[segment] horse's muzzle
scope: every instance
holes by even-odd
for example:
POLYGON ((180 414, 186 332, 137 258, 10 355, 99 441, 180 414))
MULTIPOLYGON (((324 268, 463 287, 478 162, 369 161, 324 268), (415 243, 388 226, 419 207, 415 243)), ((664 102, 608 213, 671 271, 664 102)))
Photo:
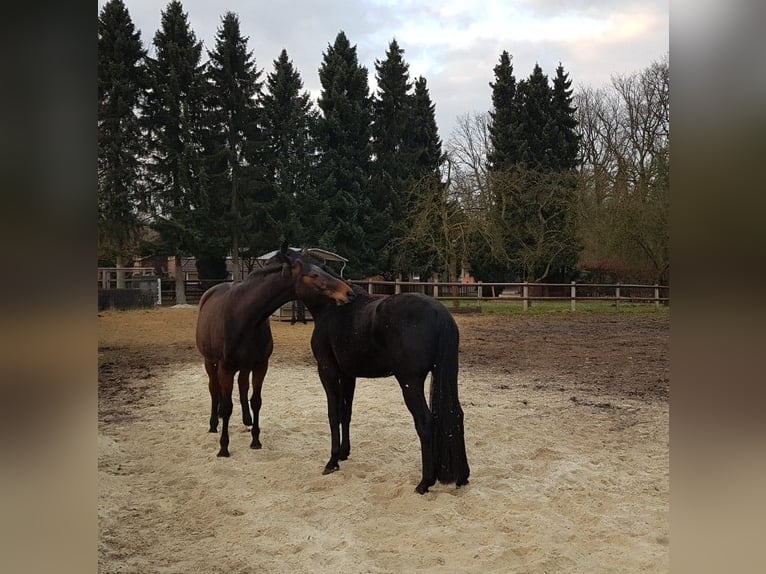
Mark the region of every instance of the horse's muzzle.
POLYGON ((342 297, 336 298, 336 305, 339 306, 352 302, 356 297, 356 295, 350 287, 343 295, 342 297))

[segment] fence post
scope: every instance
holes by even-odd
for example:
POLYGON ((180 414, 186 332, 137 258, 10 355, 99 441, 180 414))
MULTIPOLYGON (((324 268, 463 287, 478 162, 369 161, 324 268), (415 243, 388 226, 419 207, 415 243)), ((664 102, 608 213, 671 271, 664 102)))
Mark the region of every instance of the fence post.
POLYGON ((479 305, 481 304, 482 290, 482 281, 478 281, 477 286, 477 300, 479 305))
POLYGON ((157 279, 157 306, 161 306, 162 302, 161 287, 161 279, 159 276, 157 279))
POLYGON ((526 281, 523 285, 522 292, 523 306, 523 310, 526 311, 528 310, 528 284, 526 281))
POLYGON ((370 280, 368 280, 367 285, 368 294, 373 295, 374 290, 372 281, 370 280))
POLYGON ((576 311, 576 290, 575 281, 571 281, 571 287, 570 291, 571 301, 571 311, 576 311))
POLYGON ((399 280, 398 276, 395 280, 395 294, 400 294, 401 292, 400 278, 399 280))
POLYGON ((620 294, 620 285, 619 281, 616 285, 616 293, 615 297, 616 299, 615 303, 617 308, 619 308, 620 294))
POLYGON ((659 291, 659 286, 655 282, 654 286, 654 290, 655 306, 658 310, 660 306, 659 291))

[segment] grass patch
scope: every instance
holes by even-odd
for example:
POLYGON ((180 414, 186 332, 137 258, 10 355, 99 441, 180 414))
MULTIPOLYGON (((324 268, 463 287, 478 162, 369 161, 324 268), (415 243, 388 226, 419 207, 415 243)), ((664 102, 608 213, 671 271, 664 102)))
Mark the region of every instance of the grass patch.
POLYGON ((596 313, 600 314, 610 313, 651 314, 669 315, 671 307, 662 305, 658 309, 653 302, 643 303, 636 303, 620 302, 619 307, 614 301, 578 301, 574 313, 571 309, 571 301, 531 301, 528 310, 523 310, 523 302, 519 300, 507 299, 496 301, 456 300, 442 299, 441 301, 448 309, 463 313, 477 310, 483 314, 555 314, 572 313, 581 314, 596 313))

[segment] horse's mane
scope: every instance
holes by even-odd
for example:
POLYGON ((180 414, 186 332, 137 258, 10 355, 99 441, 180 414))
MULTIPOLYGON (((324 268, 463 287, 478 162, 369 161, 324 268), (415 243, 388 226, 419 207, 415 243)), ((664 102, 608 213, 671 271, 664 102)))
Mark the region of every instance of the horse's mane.
POLYGON ((246 279, 250 279, 258 276, 270 274, 279 271, 283 270, 285 263, 275 263, 259 268, 255 269, 246 275, 246 279))

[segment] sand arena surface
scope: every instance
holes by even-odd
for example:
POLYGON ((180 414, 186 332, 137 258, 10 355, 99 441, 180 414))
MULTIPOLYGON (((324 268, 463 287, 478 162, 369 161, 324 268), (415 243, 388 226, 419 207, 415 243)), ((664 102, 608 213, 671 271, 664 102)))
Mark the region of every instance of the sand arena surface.
POLYGON ((229 459, 217 459, 218 436, 207 432, 209 401, 206 375, 193 344, 195 308, 102 313, 99 320, 99 571, 104 572, 495 572, 661 572, 669 570, 668 375, 668 315, 457 316, 461 332, 460 395, 465 414, 467 452, 472 471, 469 486, 437 485, 424 497, 413 493, 420 476, 420 450, 413 423, 395 379, 359 379, 355 398, 351 455, 332 476, 320 474, 330 452, 326 404, 308 345, 312 326, 273 323, 275 351, 264 386, 261 419, 263 450, 251 451, 236 399, 229 459))

